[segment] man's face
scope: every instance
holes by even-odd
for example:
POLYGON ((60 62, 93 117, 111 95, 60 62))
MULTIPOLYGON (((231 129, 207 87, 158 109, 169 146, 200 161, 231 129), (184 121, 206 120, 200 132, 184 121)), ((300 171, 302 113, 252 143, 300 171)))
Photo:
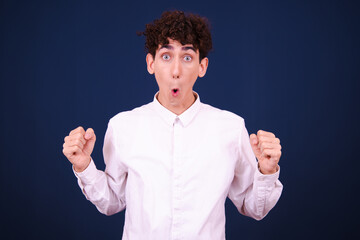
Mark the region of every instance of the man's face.
POLYGON ((175 113, 180 114, 193 104, 195 98, 193 92, 193 87, 197 77, 203 77, 206 72, 208 64, 208 59, 204 58, 199 63, 199 51, 194 48, 192 44, 183 45, 179 42, 175 40, 169 39, 169 44, 161 46, 156 50, 155 58, 149 53, 146 58, 148 70, 150 74, 154 74, 159 88, 158 100, 166 108, 175 113))

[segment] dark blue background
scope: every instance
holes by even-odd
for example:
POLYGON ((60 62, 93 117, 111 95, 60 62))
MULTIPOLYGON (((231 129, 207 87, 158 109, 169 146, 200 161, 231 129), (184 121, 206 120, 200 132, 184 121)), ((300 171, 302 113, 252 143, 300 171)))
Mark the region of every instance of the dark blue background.
POLYGON ((136 31, 143 30, 145 24, 160 16, 162 11, 176 8, 207 16, 211 22, 214 48, 209 57, 210 63, 207 75, 196 83, 195 88, 203 102, 231 111, 245 118, 249 133, 262 129, 274 132, 281 140, 283 151, 280 179, 284 185, 282 197, 266 218, 259 222, 240 215, 229 200, 226 205, 227 222, 226 229, 227 239, 342 239, 359 237, 359 198, 355 197, 359 189, 358 179, 359 165, 359 124, 360 36, 360 10, 358 1, 240 1, 234 2, 182 1, 19 1, 0 1, 0 80, 0 114, 0 186, 1 194, 0 215, 2 220, 0 238, 19 239, 121 239, 124 217, 124 212, 108 217, 100 214, 92 204, 86 200, 78 187, 69 162, 62 154, 63 138, 78 125, 95 128, 98 139, 93 156, 98 167, 103 170, 102 145, 108 120, 117 113, 150 102, 157 88, 154 78, 146 72, 144 38, 136 36, 136 31))

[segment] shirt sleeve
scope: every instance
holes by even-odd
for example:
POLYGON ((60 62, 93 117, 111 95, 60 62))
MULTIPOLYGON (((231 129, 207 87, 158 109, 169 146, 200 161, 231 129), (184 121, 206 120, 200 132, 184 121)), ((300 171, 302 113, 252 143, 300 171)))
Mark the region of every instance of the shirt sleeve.
POLYGON ((259 170, 257 161, 251 147, 248 133, 245 127, 244 121, 242 121, 241 132, 240 131, 238 157, 235 169, 234 178, 230 187, 228 196, 237 208, 240 213, 258 220, 260 220, 266 216, 270 210, 274 207, 281 195, 283 187, 279 179, 280 167, 276 173, 269 175, 262 174, 259 170))
POLYGON ((125 199, 125 188, 127 177, 127 172, 125 167, 121 163, 118 152, 119 147, 116 141, 116 136, 110 120, 105 136, 103 151, 106 167, 105 171, 98 170, 92 158, 88 167, 82 172, 78 173, 73 170, 78 180, 79 185, 86 198, 93 203, 100 212, 106 215, 111 215, 121 211, 125 208, 126 204, 125 199))

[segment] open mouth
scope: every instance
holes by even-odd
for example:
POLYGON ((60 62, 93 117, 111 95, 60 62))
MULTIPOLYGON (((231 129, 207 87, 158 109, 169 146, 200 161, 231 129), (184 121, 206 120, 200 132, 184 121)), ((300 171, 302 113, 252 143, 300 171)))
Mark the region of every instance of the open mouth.
POLYGON ((173 96, 177 96, 179 92, 179 89, 175 88, 173 89, 172 90, 172 94, 173 96))

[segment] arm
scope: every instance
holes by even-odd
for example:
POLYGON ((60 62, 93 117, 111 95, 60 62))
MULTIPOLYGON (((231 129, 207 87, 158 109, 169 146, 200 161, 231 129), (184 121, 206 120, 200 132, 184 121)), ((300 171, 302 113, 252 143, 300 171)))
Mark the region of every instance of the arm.
POLYGON ((63 151, 65 155, 73 165, 73 169, 78 181, 79 185, 87 199, 91 201, 102 214, 111 215, 117 213, 125 208, 125 188, 127 175, 125 169, 118 163, 117 150, 112 127, 109 123, 104 142, 104 156, 106 167, 105 172, 97 169, 90 155, 91 155, 95 141, 95 135, 92 129, 85 131, 80 127, 74 130, 65 138, 64 149, 63 151), (83 143, 76 147, 72 146, 75 142, 83 143))
POLYGON ((277 164, 277 160, 275 167, 276 171, 266 175, 260 172, 261 166, 275 166, 268 163, 260 166, 256 160, 255 156, 250 143, 248 133, 243 123, 242 126, 242 130, 240 134, 238 159, 235 170, 234 178, 229 190, 229 197, 238 209, 240 213, 258 220, 260 220, 265 217, 272 208, 273 208, 280 197, 283 187, 279 180, 278 180, 280 169, 277 164))

